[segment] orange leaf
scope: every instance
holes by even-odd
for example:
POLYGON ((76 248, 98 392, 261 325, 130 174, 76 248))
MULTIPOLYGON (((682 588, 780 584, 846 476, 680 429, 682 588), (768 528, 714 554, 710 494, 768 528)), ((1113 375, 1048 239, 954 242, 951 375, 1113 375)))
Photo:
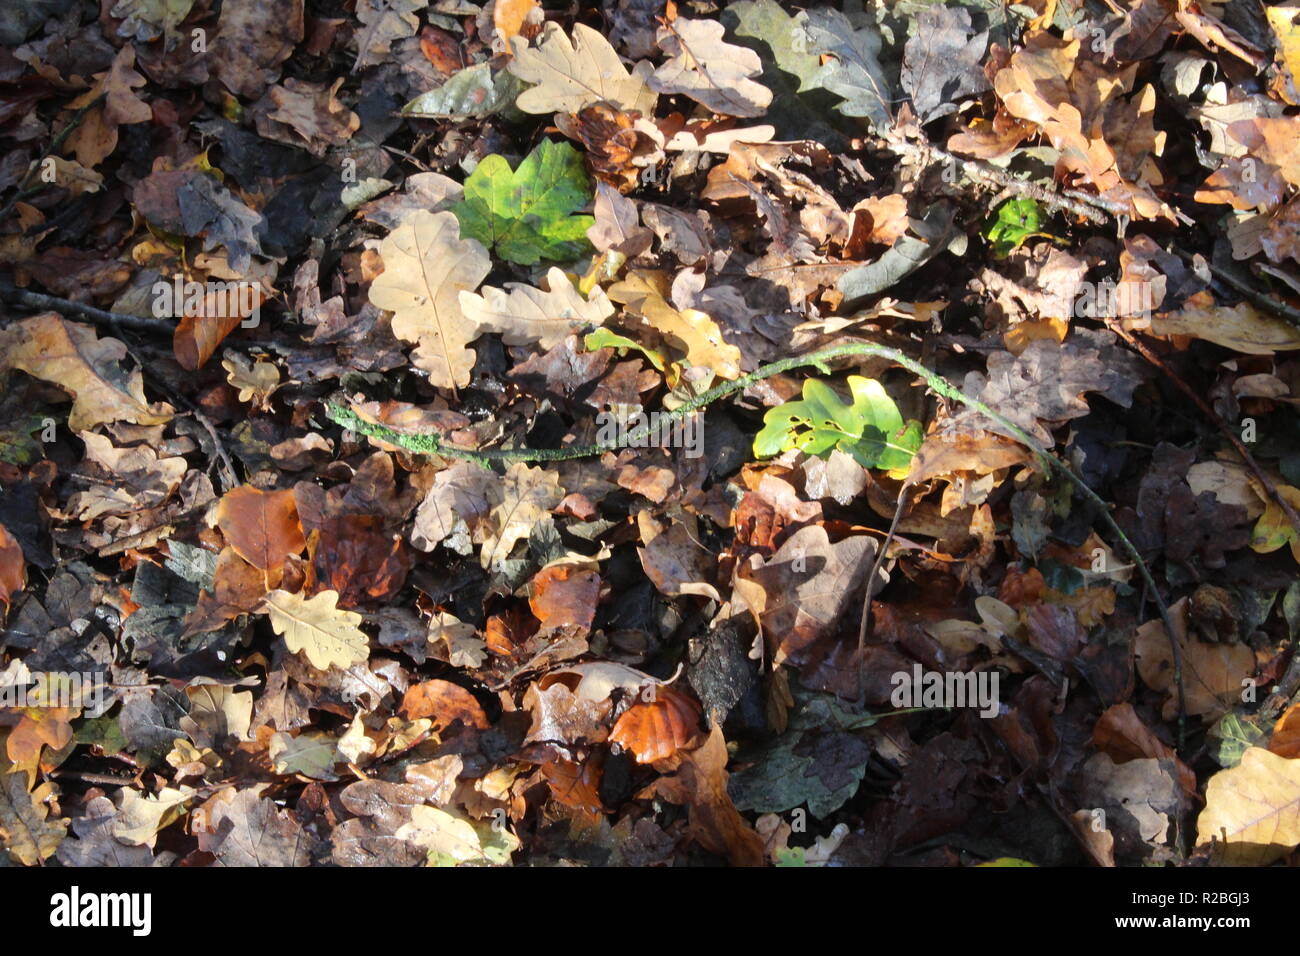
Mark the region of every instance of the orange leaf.
POLYGON ((561 759, 543 765, 541 769, 555 799, 560 804, 576 809, 598 813, 603 812, 603 805, 598 790, 603 770, 594 756, 580 764, 561 759))
POLYGON ((648 685, 642 695, 653 695, 652 699, 639 701, 621 715, 611 731, 610 740, 630 751, 639 763, 650 763, 670 756, 689 743, 698 733, 702 710, 694 699, 675 689, 658 685, 648 685))
POLYGON ((32 707, 24 709, 22 718, 9 734, 6 744, 7 755, 14 764, 35 764, 42 746, 49 746, 52 751, 59 751, 72 740, 73 730, 69 721, 73 713, 71 708, 32 707))
POLYGON ((239 556, 263 572, 280 572, 288 556, 300 554, 306 545, 292 490, 268 492, 246 485, 232 490, 222 497, 217 507, 217 523, 227 542, 239 556))
POLYGON ((473 694, 460 686, 444 680, 434 679, 410 687, 404 697, 399 711, 408 719, 431 718, 437 727, 446 727, 459 718, 466 725, 486 730, 491 724, 473 694))
POLYGON ((1300 757, 1300 703, 1287 708, 1277 720, 1267 749, 1280 756, 1290 759, 1300 757))
POLYGON ((540 23, 529 31, 524 29, 530 13, 539 7, 538 0, 497 0, 493 12, 493 21, 497 35, 508 53, 510 46, 510 39, 523 33, 526 37, 530 33, 535 34, 540 23))
POLYGON ((566 565, 558 565, 542 569, 532 580, 532 595, 529 600, 531 609, 546 630, 573 626, 584 633, 590 630, 594 618, 600 587, 600 575, 594 570, 566 565))
POLYGON ((719 722, 715 720, 710 735, 699 748, 686 754, 676 776, 659 778, 653 786, 654 791, 671 802, 690 805, 689 821, 691 834, 699 843, 712 852, 725 856, 733 866, 763 866, 765 861, 764 841, 738 812, 727 790, 728 773, 725 768, 729 756, 719 722))
POLYGON ((177 361, 185 370, 194 371, 202 367, 214 353, 221 342, 246 320, 267 298, 260 285, 243 293, 248 299, 243 299, 236 289, 207 292, 200 305, 183 315, 173 334, 173 350, 177 361), (249 298, 252 302, 252 308, 247 308, 249 298))
POLYGON ((400 536, 383 533, 383 518, 376 515, 350 515, 327 517, 322 523, 312 551, 313 567, 321 587, 339 591, 339 606, 350 607, 368 599, 382 601, 393 596, 401 589, 410 568, 410 560, 400 536))
POLYGON ((453 36, 445 31, 433 26, 425 26, 420 32, 420 45, 422 53, 437 70, 445 76, 451 76, 465 67, 463 52, 459 43, 453 36))
POLYGON ((7 613, 13 597, 24 588, 26 583, 25 562, 21 547, 6 527, 0 523, 0 600, 4 605, 7 613))

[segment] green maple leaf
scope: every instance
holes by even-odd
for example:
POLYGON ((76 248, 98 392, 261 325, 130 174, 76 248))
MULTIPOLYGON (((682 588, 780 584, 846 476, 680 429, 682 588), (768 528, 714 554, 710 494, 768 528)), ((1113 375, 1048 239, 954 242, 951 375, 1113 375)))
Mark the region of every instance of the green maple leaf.
POLYGON ((764 426, 754 438, 754 451, 758 457, 770 457, 795 448, 825 458, 835 447, 849 454, 864 467, 896 471, 907 469, 923 438, 920 422, 910 421, 905 424, 897 407, 877 381, 858 376, 847 378, 853 402, 847 403, 825 382, 815 379, 805 380, 802 400, 790 401, 768 410, 764 417, 764 426))
POLYGON ((464 185, 464 200, 452 207, 461 227, 461 237, 478 239, 504 259, 524 265, 536 264, 539 260, 572 261, 590 250, 585 231, 595 223, 591 216, 572 214, 591 200, 592 192, 580 155, 570 144, 543 141, 521 162, 517 170, 512 171, 506 158, 494 153, 481 161, 464 185))

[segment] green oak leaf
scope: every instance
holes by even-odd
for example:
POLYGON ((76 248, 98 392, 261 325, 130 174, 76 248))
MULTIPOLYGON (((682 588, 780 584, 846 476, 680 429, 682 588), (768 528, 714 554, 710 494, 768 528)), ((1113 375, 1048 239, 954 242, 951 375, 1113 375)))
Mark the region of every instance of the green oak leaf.
POLYGON ((922 428, 919 422, 911 421, 905 424, 897 407, 877 381, 858 376, 849 376, 847 380, 853 401, 848 403, 824 381, 812 379, 805 380, 802 399, 790 401, 768 410, 764 417, 764 426, 754 438, 754 452, 759 457, 769 457, 797 448, 810 455, 825 457, 836 447, 850 455, 864 467, 895 471, 906 469, 922 441, 922 428))
POLYGON ((501 258, 530 266, 540 260, 571 261, 591 250, 585 231, 595 223, 591 216, 572 214, 592 200, 591 187, 579 152, 567 143, 543 141, 512 171, 507 160, 497 153, 482 159, 464 185, 464 200, 452 207, 461 227, 461 238, 473 238, 494 249, 501 258))
POLYGON ((995 258, 1004 258, 1029 239, 1035 237, 1056 238, 1041 230, 1044 218, 1038 203, 1030 198, 1009 199, 999 206, 985 236, 991 241, 995 258))

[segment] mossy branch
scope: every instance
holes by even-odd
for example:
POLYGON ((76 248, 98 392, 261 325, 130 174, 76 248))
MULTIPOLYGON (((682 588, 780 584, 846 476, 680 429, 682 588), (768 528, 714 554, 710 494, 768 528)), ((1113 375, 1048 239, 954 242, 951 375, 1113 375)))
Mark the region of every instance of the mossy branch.
MULTIPOLYGON (((1111 516, 1109 505, 1067 464, 1018 425, 897 349, 871 343, 851 343, 768 363, 739 378, 717 385, 666 414, 668 420, 679 420, 771 376, 806 367, 814 367, 829 375, 832 360, 857 356, 877 356, 907 369, 937 394, 965 406, 982 415, 1032 451, 1045 469, 1056 471, 1073 485, 1076 491, 1094 506, 1106 527, 1137 568, 1157 606, 1170 643, 1179 707, 1178 747, 1185 744, 1185 692, 1181 650, 1167 605, 1146 563, 1137 548, 1111 516)), ((332 420, 352 430, 417 453, 464 459, 486 466, 492 461, 521 462, 555 461, 591 457, 637 444, 651 433, 649 424, 632 431, 620 441, 552 449, 467 449, 443 443, 435 433, 408 434, 362 418, 350 409, 330 402, 326 411, 332 420)))

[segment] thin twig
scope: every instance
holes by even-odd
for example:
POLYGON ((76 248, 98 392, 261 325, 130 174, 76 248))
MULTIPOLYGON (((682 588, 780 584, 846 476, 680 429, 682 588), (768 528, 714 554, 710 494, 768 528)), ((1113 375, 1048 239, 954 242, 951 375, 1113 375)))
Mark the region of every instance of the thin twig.
MULTIPOLYGON (((144 361, 128 343, 122 342, 128 354, 140 369, 144 376, 152 382, 157 388, 184 408, 204 428, 213 444, 213 448, 216 458, 213 464, 209 466, 208 472, 215 466, 219 474, 218 480, 223 487, 223 491, 231 490, 240 484, 234 464, 212 421, 201 410, 199 406, 173 387, 160 375, 152 371, 151 366, 144 361)), ((121 329, 115 329, 123 339, 121 329)))
POLYGON ((886 536, 877 552, 867 580, 863 609, 860 620, 857 648, 858 674, 858 707, 864 707, 866 690, 865 679, 864 651, 866 638, 869 632, 871 615, 871 602, 874 583, 885 559, 888 548, 894 538, 912 487, 910 480, 905 480, 898 492, 895 510, 886 536))
POLYGON ((127 786, 138 781, 138 777, 122 777, 106 774, 82 772, 57 769, 49 772, 48 776, 58 778, 97 785, 116 786, 127 786))
POLYGON ((981 160, 961 157, 931 144, 906 141, 888 142, 887 149, 898 154, 920 156, 923 162, 937 160, 957 166, 975 178, 997 185, 1009 191, 1032 198, 1048 206, 1065 210, 1098 225, 1106 225, 1112 217, 1124 214, 1128 211, 1120 204, 1075 190, 1061 191, 1015 178, 1007 172, 981 160))
POLYGON ((73 131, 77 129, 88 113, 106 99, 108 92, 104 92, 77 110, 63 130, 53 138, 50 144, 32 164, 18 186, 18 190, 0 211, 0 222, 7 218, 18 202, 43 189, 46 183, 28 190, 27 186, 32 177, 47 158, 60 148, 73 131))
POLYGON ((18 288, 6 281, 0 281, 0 296, 9 301, 35 309, 54 311, 66 315, 80 316, 100 325, 125 328, 144 333, 173 336, 177 323, 164 319, 144 317, 129 314, 112 312, 63 298, 18 288))

